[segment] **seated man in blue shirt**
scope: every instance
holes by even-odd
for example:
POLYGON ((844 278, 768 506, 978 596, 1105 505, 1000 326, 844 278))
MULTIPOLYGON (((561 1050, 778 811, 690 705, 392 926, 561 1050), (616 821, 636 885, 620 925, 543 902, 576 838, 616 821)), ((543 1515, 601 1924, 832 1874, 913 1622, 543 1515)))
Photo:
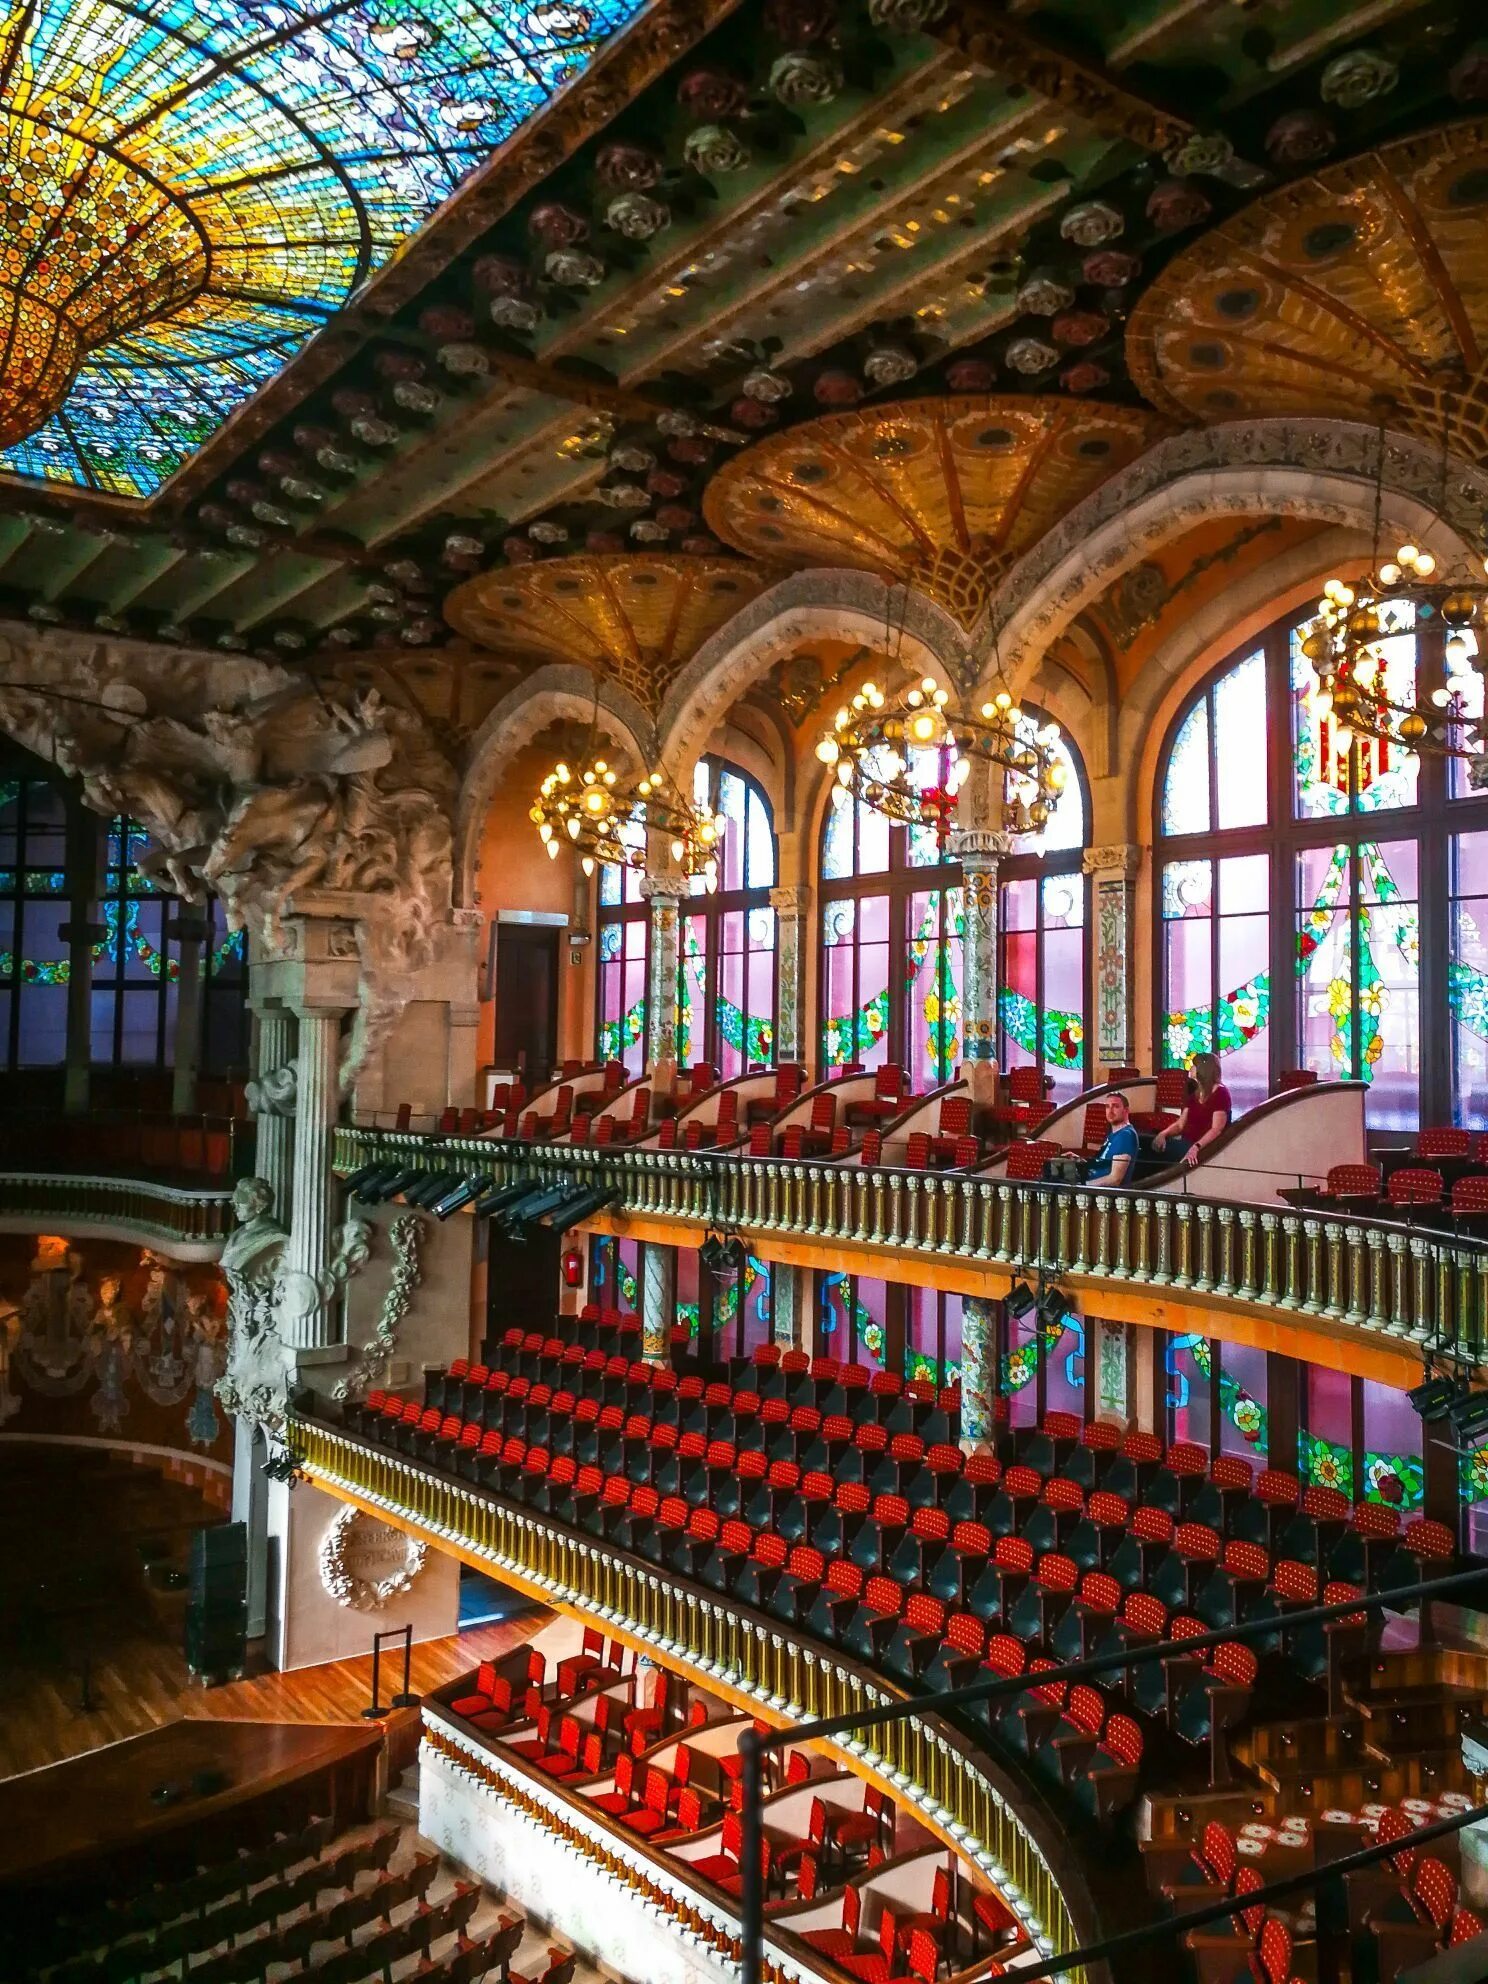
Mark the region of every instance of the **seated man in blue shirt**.
POLYGON ((1085 1182, 1119 1185, 1126 1181, 1140 1149, 1138 1134, 1131 1122, 1128 1099, 1124 1092, 1114 1089, 1106 1097, 1105 1110, 1108 1132, 1100 1151, 1086 1171, 1085 1182))

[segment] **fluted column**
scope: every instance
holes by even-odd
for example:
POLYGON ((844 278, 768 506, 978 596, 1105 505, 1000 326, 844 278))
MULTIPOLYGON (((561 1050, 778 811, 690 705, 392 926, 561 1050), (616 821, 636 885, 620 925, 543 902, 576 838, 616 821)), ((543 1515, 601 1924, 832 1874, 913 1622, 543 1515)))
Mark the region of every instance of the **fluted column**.
POLYGON ((805 1062, 808 1058, 805 1001, 806 984, 805 957, 812 900, 811 886, 803 883, 772 889, 769 900, 776 917, 776 971, 777 981, 774 1035, 774 1058, 777 1063, 805 1062))
POLYGON ((670 1362, 672 1333, 676 1320, 676 1254, 673 1247, 647 1241, 643 1251, 642 1276, 642 1356, 648 1362, 663 1366, 670 1362))
POLYGON ((963 932, 961 1010, 962 1054, 960 1073, 978 1104, 996 1101, 998 1010, 998 880, 1000 864, 1012 844, 1005 833, 977 827, 953 828, 950 851, 963 870, 963 932))
POLYGON ((1140 865, 1141 849, 1133 844, 1087 848, 1083 857, 1083 872, 1093 878, 1094 970, 1094 1024, 1096 1060, 1106 1067, 1130 1066, 1134 1057, 1134 882, 1140 865))
POLYGON ((292 1192, 294 1125, 293 1116, 273 1108, 265 1098, 265 1079, 288 1067, 296 1053, 294 1015, 279 1006, 262 1006, 257 1014, 254 1097, 257 1101, 255 1173, 269 1184, 274 1193, 273 1215, 288 1228, 292 1214, 292 1192))
POLYGON ((333 1223, 332 1138, 339 1107, 338 1072, 342 1008, 307 1006, 298 1011, 297 1095, 294 1122, 290 1236, 286 1249, 282 1320, 284 1341, 296 1348, 319 1348, 338 1341, 338 1322, 332 1302, 334 1289, 329 1272, 333 1223))
POLYGON ((996 1304, 983 1297, 966 1297, 963 1303, 962 1320, 961 1401, 961 1446, 966 1453, 989 1450, 995 1437, 996 1359, 997 1335, 996 1304))

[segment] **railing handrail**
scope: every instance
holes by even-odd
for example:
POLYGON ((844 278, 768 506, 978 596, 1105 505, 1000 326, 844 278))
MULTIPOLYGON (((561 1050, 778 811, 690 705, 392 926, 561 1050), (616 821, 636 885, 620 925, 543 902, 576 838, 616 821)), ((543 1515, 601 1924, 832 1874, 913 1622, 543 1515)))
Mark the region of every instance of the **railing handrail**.
MULTIPOLYGON (((883 1163, 861 1164, 855 1152, 842 1156, 763 1157, 736 1150, 665 1150, 633 1145, 577 1145, 428 1132, 381 1130, 367 1125, 341 1126, 337 1136, 409 1143, 409 1162, 422 1150, 470 1159, 469 1176, 493 1161, 560 1171, 617 1164, 639 1171, 647 1160, 666 1160, 669 1167, 701 1178, 721 1167, 818 1169, 840 1175, 877 1174, 907 1184, 942 1186, 964 1183, 1009 1189, 1021 1197, 1050 1194, 1056 1201, 1094 1193, 1110 1201, 1160 1197, 1232 1215, 1242 1212, 1312 1220, 1344 1230, 1393 1232, 1408 1238, 1435 1237, 1488 1260, 1488 1240, 1413 1221, 1336 1212, 1324 1207, 1297 1209, 1271 1199, 1248 1201, 1210 1199, 1187 1188, 1192 1171, 1177 1179, 1183 1191, 1159 1189, 1155 1180, 1110 1187, 1098 1181, 1076 1184, 1055 1180, 1021 1180, 990 1176, 974 1170, 936 1170, 883 1163)), ((336 1168, 344 1173, 353 1167, 338 1159, 336 1168)), ((1259 1167, 1239 1167, 1260 1176, 1259 1167)))
MULTIPOLYGON (((430 1136, 348 1127, 337 1130, 337 1168, 350 1172, 374 1156, 427 1170, 490 1174, 503 1184, 522 1174, 604 1184, 620 1191, 619 1215, 681 1227, 725 1226, 768 1253, 772 1234, 889 1252, 897 1258, 954 1258, 959 1269, 1130 1287, 1145 1285, 1208 1305, 1234 1303, 1271 1321, 1312 1319, 1478 1362, 1488 1356, 1488 1243, 1432 1225, 1263 1201, 1213 1199, 1133 1185, 1069 1184, 799 1158, 606 1146, 554 1146, 513 1140, 430 1136)), ((578 1225, 613 1232, 607 1219, 578 1225)))

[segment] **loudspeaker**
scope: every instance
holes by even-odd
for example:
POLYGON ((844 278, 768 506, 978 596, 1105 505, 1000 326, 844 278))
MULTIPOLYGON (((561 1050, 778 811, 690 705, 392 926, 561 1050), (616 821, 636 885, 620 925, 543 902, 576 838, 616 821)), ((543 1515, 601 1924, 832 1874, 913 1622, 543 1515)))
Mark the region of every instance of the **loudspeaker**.
POLYGON ((188 1667, 197 1675, 214 1675, 242 1668, 246 1662, 246 1604, 211 1613, 193 1604, 186 1613, 185 1648, 188 1667))
POLYGON ((246 1524, 241 1522, 227 1522, 194 1529, 191 1538, 190 1562, 193 1572, 200 1566, 246 1562, 247 1552, 246 1524))
POLYGON ((246 1605, 247 1582, 246 1526, 239 1522, 193 1532, 190 1556, 189 1593, 191 1606, 212 1612, 246 1605))

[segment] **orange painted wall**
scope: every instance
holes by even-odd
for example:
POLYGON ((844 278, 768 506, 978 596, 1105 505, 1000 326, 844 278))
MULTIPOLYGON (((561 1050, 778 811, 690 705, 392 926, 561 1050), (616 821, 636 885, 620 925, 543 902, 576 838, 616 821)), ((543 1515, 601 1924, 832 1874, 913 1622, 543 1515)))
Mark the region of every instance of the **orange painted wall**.
MULTIPOLYGON (((496 1011, 487 982, 486 962, 491 954, 491 926, 498 912, 516 910, 573 915, 576 862, 566 850, 555 859, 547 857, 528 814, 533 793, 549 761, 527 763, 524 753, 490 805, 481 839, 476 872, 476 902, 487 922, 482 941, 480 1064, 491 1062, 496 1011)), ((560 1057, 587 1056, 592 1048, 594 963, 592 943, 581 950, 579 965, 571 965, 569 948, 560 949, 558 1048, 560 1057)), ((588 919, 593 926, 592 884, 588 919)))

